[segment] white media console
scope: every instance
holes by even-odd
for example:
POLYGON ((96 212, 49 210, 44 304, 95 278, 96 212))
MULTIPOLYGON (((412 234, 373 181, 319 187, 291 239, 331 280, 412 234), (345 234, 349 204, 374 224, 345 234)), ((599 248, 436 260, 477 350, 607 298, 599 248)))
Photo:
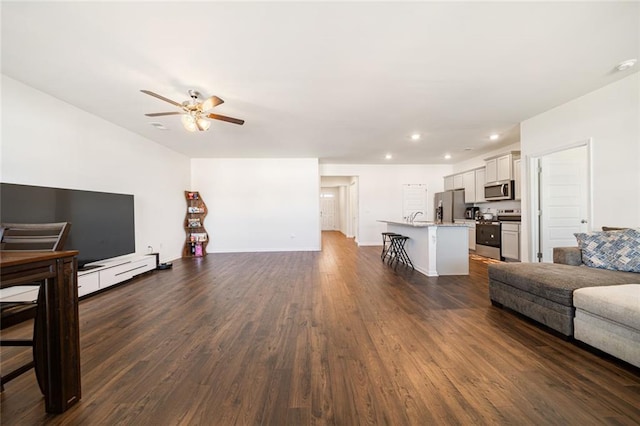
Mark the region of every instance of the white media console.
POLYGON ((80 297, 106 288, 128 280, 135 276, 156 269, 156 257, 152 255, 133 255, 130 257, 120 258, 98 262, 100 267, 84 271, 78 271, 78 296, 80 297))

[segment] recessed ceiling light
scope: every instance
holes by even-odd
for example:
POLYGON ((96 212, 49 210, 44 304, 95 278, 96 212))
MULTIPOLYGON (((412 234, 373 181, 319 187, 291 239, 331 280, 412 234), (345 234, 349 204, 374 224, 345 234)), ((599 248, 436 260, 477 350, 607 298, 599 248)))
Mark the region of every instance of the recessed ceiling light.
POLYGON ((422 136, 418 133, 415 133, 411 135, 411 139, 414 141, 416 141, 420 139, 421 137, 422 136))
POLYGON ((450 160, 452 156, 449 154, 445 154, 444 158, 448 160, 449 158, 450 160))
POLYGON ((619 71, 624 71, 633 67, 637 63, 637 59, 630 59, 622 62, 615 67, 619 71))
POLYGON ((490 138, 490 140, 494 141, 499 139, 500 135, 498 134, 491 134, 489 138, 490 138))
POLYGON ((385 159, 389 160, 392 159, 392 155, 390 154, 386 154, 385 157, 385 159))

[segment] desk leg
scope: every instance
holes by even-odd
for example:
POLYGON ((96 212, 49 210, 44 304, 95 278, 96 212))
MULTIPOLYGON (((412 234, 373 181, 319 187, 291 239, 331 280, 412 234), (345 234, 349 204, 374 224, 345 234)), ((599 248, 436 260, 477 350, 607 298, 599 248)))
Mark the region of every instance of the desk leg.
POLYGON ((78 401, 81 397, 80 364, 79 327, 77 284, 77 262, 75 258, 57 259, 55 267, 55 278, 45 281, 40 292, 39 305, 39 313, 36 323, 34 350, 34 357, 36 361, 36 372, 39 384, 45 396, 45 404, 47 413, 62 413, 78 401))

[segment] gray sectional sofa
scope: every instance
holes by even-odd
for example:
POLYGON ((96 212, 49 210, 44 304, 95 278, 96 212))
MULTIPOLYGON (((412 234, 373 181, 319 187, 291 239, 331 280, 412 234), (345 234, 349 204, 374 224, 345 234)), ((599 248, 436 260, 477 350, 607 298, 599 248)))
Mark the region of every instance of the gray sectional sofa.
POLYGON ((597 348, 640 368, 640 284, 622 284, 610 286, 588 287, 579 289, 574 292, 574 304, 576 308, 576 316, 574 320, 574 338, 591 346, 597 348))
POLYGON ((509 308, 534 320, 569 338, 578 340, 640 368, 640 228, 603 228, 603 232, 575 233, 579 247, 554 248, 553 263, 502 263, 489 265, 489 292, 492 304, 509 308))
POLYGON ((579 288, 640 283, 640 273, 624 272, 590 267, 583 264, 581 250, 577 247, 568 247, 554 249, 554 263, 502 263, 489 265, 489 287, 490 299, 494 305, 507 307, 528 317, 568 337, 574 337, 574 327, 575 307, 573 301, 573 292, 579 288))

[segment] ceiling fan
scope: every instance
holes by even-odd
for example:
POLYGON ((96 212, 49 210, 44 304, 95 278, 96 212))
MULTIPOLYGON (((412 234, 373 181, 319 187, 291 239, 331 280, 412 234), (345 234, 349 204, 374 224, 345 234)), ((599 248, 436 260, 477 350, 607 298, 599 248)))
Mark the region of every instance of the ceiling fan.
POLYGON ((224 101, 215 95, 203 101, 199 101, 200 93, 194 90, 189 90, 190 100, 179 103, 155 93, 147 90, 141 90, 141 92, 167 102, 180 108, 182 111, 169 112, 149 113, 144 115, 149 117, 153 117, 173 115, 182 115, 182 122, 186 130, 193 132, 197 131, 205 131, 209 129, 211 123, 206 118, 224 121, 240 125, 244 124, 244 120, 239 119, 217 114, 207 112, 224 101))

